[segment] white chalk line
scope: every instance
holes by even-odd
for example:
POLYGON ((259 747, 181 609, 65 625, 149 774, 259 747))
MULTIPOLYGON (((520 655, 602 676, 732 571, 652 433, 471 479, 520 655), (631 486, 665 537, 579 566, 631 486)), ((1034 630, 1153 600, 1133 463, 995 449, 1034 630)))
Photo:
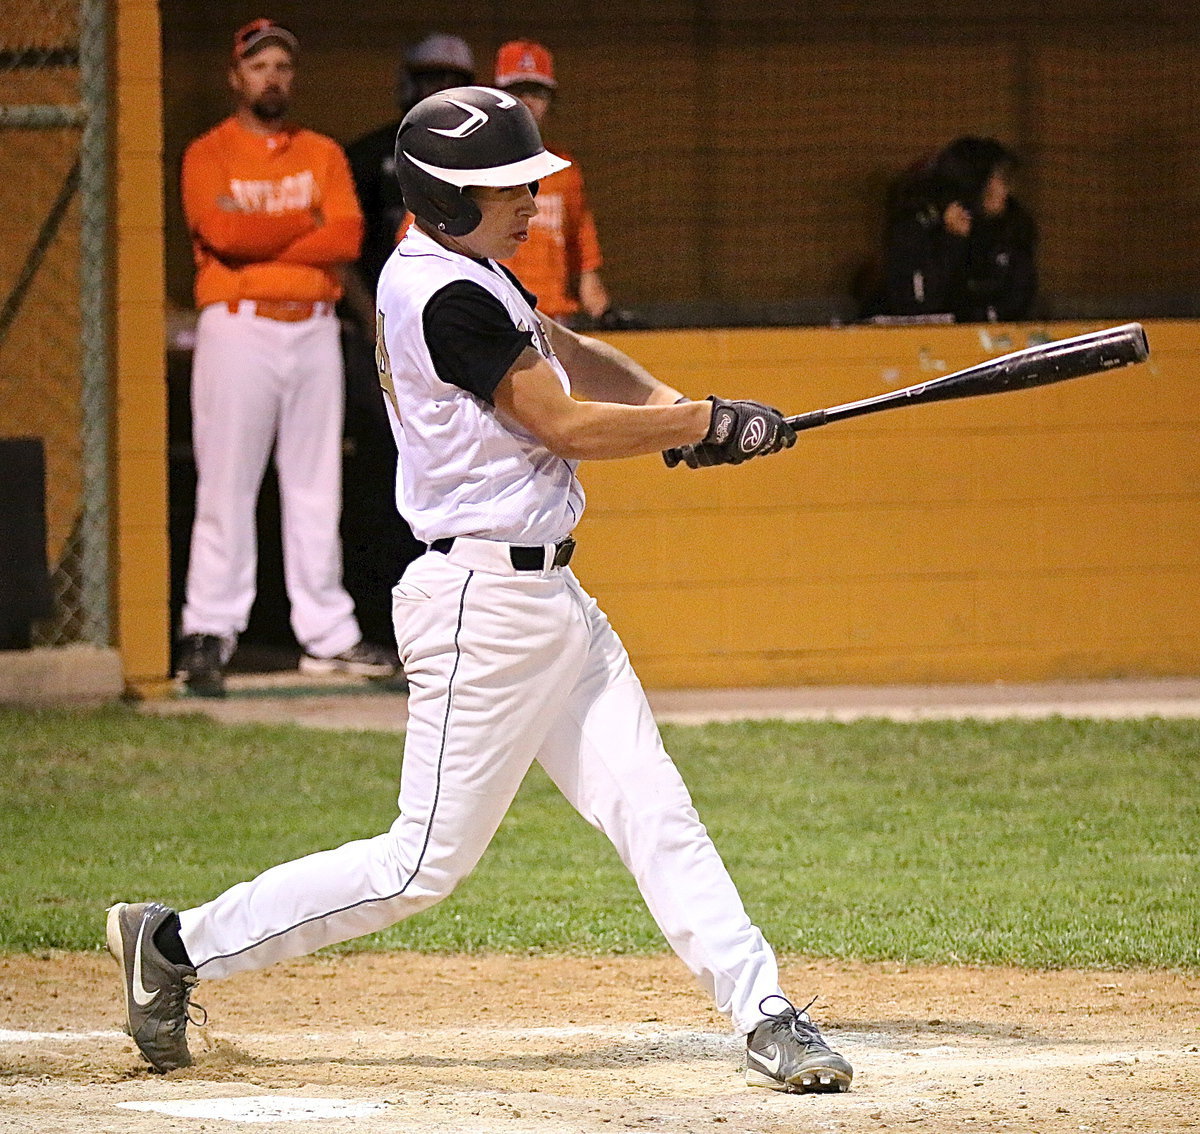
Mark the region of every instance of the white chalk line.
MULTIPOLYGON (((512 1028, 513 1029, 472 1027, 401 1030, 373 1029, 277 1033, 246 1031, 236 1033, 242 1038, 264 1042, 295 1042, 299 1040, 318 1043, 337 1042, 406 1042, 458 1038, 483 1034, 498 1040, 517 1041, 544 1039, 602 1038, 633 1042, 650 1039, 685 1039, 700 1045, 733 1049, 741 1042, 737 1037, 682 1028, 667 1028, 653 1025, 626 1027, 604 1025, 512 1028)), ((95 1040, 128 1039, 127 1034, 120 1030, 58 1031, 12 1030, 0 1029, 0 1045, 45 1042, 79 1042, 95 1040)))
POLYGON ((78 1042, 98 1039, 105 1040, 127 1038, 123 1032, 114 1030, 92 1031, 56 1031, 50 1032, 0 1029, 0 1045, 48 1042, 78 1042))
POLYGON ((214 1119, 245 1123, 270 1123, 294 1121, 312 1121, 342 1118, 363 1118, 388 1109, 388 1103, 371 1100, 352 1100, 287 1096, 248 1096, 142 1102, 122 1102, 115 1104, 118 1108, 137 1111, 161 1113, 172 1117, 214 1119))
MULTIPOLYGON (((415 1030, 369 1029, 303 1032, 212 1032, 241 1044, 299 1044, 347 1047, 369 1045, 378 1048, 393 1045, 421 1048, 431 1045, 453 1051, 456 1041, 469 1036, 475 1046, 483 1039, 491 1043, 537 1044, 544 1041, 591 1039, 623 1044, 643 1050, 667 1047, 675 1057, 739 1057, 744 1047, 740 1036, 656 1025, 620 1026, 605 1025, 483 1029, 474 1024, 471 1028, 435 1028, 415 1030)), ((1058 1045, 1038 1041, 996 1040, 978 1035, 957 1037, 949 1044, 943 1035, 936 1043, 879 1032, 838 1032, 829 1036, 835 1047, 849 1056, 869 1054, 870 1061, 879 1071, 923 1061, 948 1068, 957 1064, 976 1065, 982 1052, 998 1065, 1017 1067, 1026 1063, 1066 1067, 1081 1065, 1132 1065, 1141 1060, 1169 1058, 1193 1052, 1158 1049, 1113 1049, 1102 1044, 1082 1044, 1076 1041, 1058 1045)), ((31 1044, 86 1044, 128 1042, 129 1037, 120 1030, 46 1031, 0 1029, 0 1046, 31 1044)))

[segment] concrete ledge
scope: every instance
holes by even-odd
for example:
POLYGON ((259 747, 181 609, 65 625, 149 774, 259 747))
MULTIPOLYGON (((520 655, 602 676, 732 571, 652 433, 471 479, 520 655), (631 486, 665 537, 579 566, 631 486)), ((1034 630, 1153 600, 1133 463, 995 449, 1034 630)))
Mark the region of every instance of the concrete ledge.
POLYGON ((0 651, 0 704, 35 706, 94 704, 118 700, 124 693, 124 684, 120 657, 115 650, 84 645, 44 647, 21 651, 0 651))
MULTIPOLYGON (((1200 677, 1186 677, 960 685, 898 686, 824 686, 646 691, 657 722, 693 725, 719 721, 764 719, 850 721, 873 717, 902 721, 953 719, 1041 719, 1057 716, 1092 719, 1135 719, 1151 717, 1200 719, 1200 677)), ((140 711, 159 715, 202 714, 225 723, 297 724, 310 727, 351 730, 402 731, 407 727, 407 696, 397 691, 382 692, 367 679, 346 679, 317 688, 310 677, 293 675, 243 675, 230 681, 229 696, 223 699, 188 697, 139 704, 140 711)))

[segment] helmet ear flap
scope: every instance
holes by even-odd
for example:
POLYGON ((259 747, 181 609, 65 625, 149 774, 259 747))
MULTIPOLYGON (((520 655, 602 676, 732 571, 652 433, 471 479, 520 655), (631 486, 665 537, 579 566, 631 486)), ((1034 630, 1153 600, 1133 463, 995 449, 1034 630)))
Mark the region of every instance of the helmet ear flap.
POLYGON ((480 208, 465 189, 460 189, 436 178, 416 166, 397 148, 396 172, 405 206, 414 216, 433 224, 440 231, 456 238, 467 235, 479 225, 482 215, 480 208))
POLYGON ((438 222, 437 227, 448 235, 458 237, 467 235, 476 229, 482 220, 482 213, 477 203, 463 191, 458 194, 458 202, 459 206, 457 215, 453 216, 447 215, 447 220, 438 222))

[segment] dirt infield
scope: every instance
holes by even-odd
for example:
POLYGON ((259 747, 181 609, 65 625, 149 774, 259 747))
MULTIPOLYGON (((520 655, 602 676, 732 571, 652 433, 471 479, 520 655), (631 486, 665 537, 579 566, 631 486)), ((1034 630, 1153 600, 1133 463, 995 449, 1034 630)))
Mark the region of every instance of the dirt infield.
MULTIPOLYGON (((196 999, 209 1011, 210 1025, 192 1031, 195 1066, 164 1077, 150 1073, 122 1033, 116 966, 104 955, 0 956, 0 1131, 140 1134, 257 1131, 446 1134, 593 1134, 615 1131, 762 1134, 923 1130, 938 1134, 1168 1133, 1200 1129, 1200 972, 1035 972, 1007 969, 789 961, 783 983, 798 998, 821 996, 813 1014, 857 1069, 853 1090, 839 1096, 786 1096, 743 1086, 741 1046, 675 958, 457 957, 387 954, 316 957, 199 988, 196 999)), ((867 690, 837 689, 652 695, 658 719, 686 723, 753 716, 850 720, 869 715, 908 720, 966 716, 1200 716, 1200 681, 867 690)), ((325 728, 404 728, 404 698, 363 689, 314 689, 274 678, 246 679, 225 702, 165 701, 143 705, 147 712, 208 712, 221 721, 296 722, 325 728)))
POLYGON ((150 1073, 122 1034, 115 965, 103 955, 0 956, 0 1129, 35 1132, 300 1131, 397 1131, 444 1134, 593 1134, 600 1131, 735 1132, 928 1130, 939 1132, 1174 1132, 1200 1128, 1200 975, 1159 972, 1061 972, 790 961, 784 966, 785 984, 797 997, 821 994, 815 1014, 858 1072, 851 1093, 835 1096, 786 1096, 742 1086, 739 1045, 675 958, 442 957, 405 954, 322 956, 200 987, 196 998, 209 1010, 210 1025, 193 1031, 194 1067, 164 1077, 150 1073))

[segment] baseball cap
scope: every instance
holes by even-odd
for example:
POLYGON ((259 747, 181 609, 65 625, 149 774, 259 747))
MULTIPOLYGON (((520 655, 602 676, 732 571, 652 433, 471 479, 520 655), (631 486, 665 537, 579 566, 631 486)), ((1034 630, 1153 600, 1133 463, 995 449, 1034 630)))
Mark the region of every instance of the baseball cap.
POLYGON ((451 70, 461 72, 473 78, 475 68, 474 57, 467 43, 459 37, 442 33, 432 33, 414 45, 405 53, 404 64, 411 72, 451 70))
POLYGON ((500 47, 496 55, 494 85, 500 89, 519 83, 536 83, 555 90, 558 86, 554 76, 553 60, 550 51, 539 43, 529 40, 516 40, 507 42, 500 47))
POLYGON ((233 59, 235 63, 250 56, 269 41, 276 41, 294 55, 297 51, 299 44, 294 34, 268 18, 259 18, 243 26, 235 33, 233 43, 233 59))

